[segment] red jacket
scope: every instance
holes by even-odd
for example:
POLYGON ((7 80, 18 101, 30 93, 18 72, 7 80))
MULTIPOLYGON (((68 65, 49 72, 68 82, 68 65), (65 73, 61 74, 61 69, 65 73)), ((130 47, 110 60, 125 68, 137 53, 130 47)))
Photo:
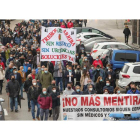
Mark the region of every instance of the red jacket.
POLYGON ((94 67, 97 67, 97 65, 101 65, 99 66, 103 68, 103 64, 101 60, 95 60, 93 63, 94 67))
POLYGON ((35 75, 31 74, 33 80, 34 78, 35 80, 35 75))
POLYGON ((66 28, 66 26, 64 25, 59 26, 62 28, 66 28))
POLYGON ((72 28, 73 27, 73 23, 72 22, 68 22, 67 27, 68 28, 72 28))
POLYGON ((47 95, 41 94, 38 96, 38 100, 37 100, 40 105, 40 108, 45 109, 49 109, 51 107, 52 109, 52 97, 47 95))
POLYGON ((1 64, 3 68, 3 70, 5 70, 5 66, 3 62, 0 62, 0 66, 1 64))

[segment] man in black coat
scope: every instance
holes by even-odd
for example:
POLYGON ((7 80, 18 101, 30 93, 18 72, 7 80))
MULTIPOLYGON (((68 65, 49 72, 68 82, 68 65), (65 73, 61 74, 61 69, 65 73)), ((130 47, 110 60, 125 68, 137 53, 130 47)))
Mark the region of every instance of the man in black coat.
POLYGON ((6 90, 7 95, 10 97, 10 104, 11 112, 13 112, 13 102, 14 100, 15 108, 15 112, 18 112, 18 97, 20 89, 20 86, 18 81, 14 79, 16 78, 15 77, 13 74, 11 77, 11 80, 7 83, 6 90))
POLYGON ((52 110, 53 116, 53 120, 57 120, 59 117, 60 103, 60 92, 58 92, 56 91, 56 87, 54 86, 53 85, 51 94, 52 100, 52 110))
POLYGON ((10 76, 13 72, 13 64, 9 64, 9 66, 6 71, 5 76, 5 77, 8 82, 10 78, 10 76))
POLYGON ((131 33, 129 28, 127 27, 129 26, 126 26, 123 32, 125 36, 125 43, 129 44, 128 43, 128 39, 130 35, 131 37, 131 33))
POLYGON ((90 85, 92 84, 88 85, 88 89, 82 94, 86 95, 94 94, 98 93, 94 90, 92 85, 90 85))

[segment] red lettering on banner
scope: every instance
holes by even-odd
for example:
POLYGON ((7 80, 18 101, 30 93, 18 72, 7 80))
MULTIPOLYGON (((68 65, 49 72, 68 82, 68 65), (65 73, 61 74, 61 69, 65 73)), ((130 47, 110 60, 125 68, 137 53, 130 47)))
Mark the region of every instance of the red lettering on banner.
POLYGON ((130 105, 132 105, 132 96, 130 96, 130 105))
POLYGON ((95 99, 96 103, 95 104, 96 106, 100 106, 100 97, 97 96, 95 99))
POLYGON ((107 105, 111 106, 111 97, 104 97, 104 106, 109 106, 107 105))
POLYGON ((88 106, 88 97, 81 97, 81 106, 88 106))
POLYGON ((123 105, 123 95, 122 97, 118 96, 118 105, 121 105, 119 104, 123 105))
POLYGON ((139 105, 140 103, 140 97, 137 104, 139 105))
POLYGON ((72 105, 75 106, 77 105, 77 101, 78 102, 76 97, 73 97, 72 100, 72 105), (75 104, 74 102, 75 100, 75 104))
POLYGON ((48 34, 45 38, 41 40, 44 44, 45 42, 46 40, 46 42, 52 38, 52 37, 56 32, 57 31, 56 28, 48 34))
POLYGON ((89 106, 91 106, 91 105, 95 106, 94 101, 92 96, 90 99, 89 106))
POLYGON ((137 96, 133 96, 133 105, 138 105, 137 104, 138 96, 137 98, 137 96), (135 103, 136 103, 136 104, 135 104, 135 103))
POLYGON ((128 100, 129 96, 124 96, 125 102, 127 106, 128 104, 128 100))
POLYGON ((112 97, 112 106, 117 106, 117 101, 116 103, 117 97, 112 97))
POLYGON ((65 106, 69 106, 67 105, 71 106, 71 98, 65 98, 65 106))
POLYGON ((66 30, 63 31, 67 39, 70 43, 73 47, 75 45, 74 41, 71 36, 70 36, 66 30))

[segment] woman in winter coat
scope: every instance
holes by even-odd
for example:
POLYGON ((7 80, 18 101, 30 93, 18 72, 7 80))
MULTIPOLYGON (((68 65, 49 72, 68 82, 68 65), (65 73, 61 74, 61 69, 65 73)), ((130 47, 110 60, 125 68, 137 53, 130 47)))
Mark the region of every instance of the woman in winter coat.
POLYGON ((103 80, 101 76, 100 75, 97 79, 96 84, 95 88, 96 87, 97 94, 103 94, 103 87, 105 86, 105 82, 103 80))
POLYGON ((86 58, 88 57, 84 57, 83 60, 82 65, 82 69, 85 65, 87 69, 87 71, 89 71, 91 65, 90 64, 89 60, 86 58))
POLYGON ((0 65, 0 94, 2 94, 3 81, 5 77, 5 71, 3 69, 2 65, 0 65))
POLYGON ((90 76, 89 72, 84 72, 81 77, 80 80, 81 88, 81 90, 82 92, 87 84, 87 82, 90 78, 90 76))

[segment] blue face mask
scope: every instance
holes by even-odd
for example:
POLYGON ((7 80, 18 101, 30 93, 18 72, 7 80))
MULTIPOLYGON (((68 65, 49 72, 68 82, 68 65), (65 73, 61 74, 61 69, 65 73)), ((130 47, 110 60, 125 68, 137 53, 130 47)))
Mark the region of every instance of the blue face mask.
POLYGON ((12 59, 14 57, 9 57, 12 59))
POLYGON ((117 91, 118 94, 120 94, 120 91, 117 91))
POLYGON ((82 69, 87 69, 85 67, 82 69))
POLYGON ((97 59, 96 59, 97 61, 99 60, 97 59))
POLYGON ((17 73, 17 71, 14 72, 17 73))
POLYGON ((101 70, 99 69, 98 69, 96 70, 101 70))
POLYGON ((100 81, 103 81, 101 78, 100 81))
POLYGON ((105 84, 108 86, 111 84, 107 83, 105 84))
POLYGON ((80 89, 75 90, 78 92, 80 92, 80 89))
POLYGON ((42 72, 44 69, 45 68, 41 68, 42 72))
POLYGON ((87 59, 84 60, 87 61, 87 59))
POLYGON ((71 72, 71 70, 68 71, 71 72))
POLYGON ((48 71, 45 71, 46 74, 48 71))
POLYGON ((108 66, 107 69, 109 68, 108 66))
POLYGON ((46 94, 46 91, 43 91, 43 94, 46 94))

